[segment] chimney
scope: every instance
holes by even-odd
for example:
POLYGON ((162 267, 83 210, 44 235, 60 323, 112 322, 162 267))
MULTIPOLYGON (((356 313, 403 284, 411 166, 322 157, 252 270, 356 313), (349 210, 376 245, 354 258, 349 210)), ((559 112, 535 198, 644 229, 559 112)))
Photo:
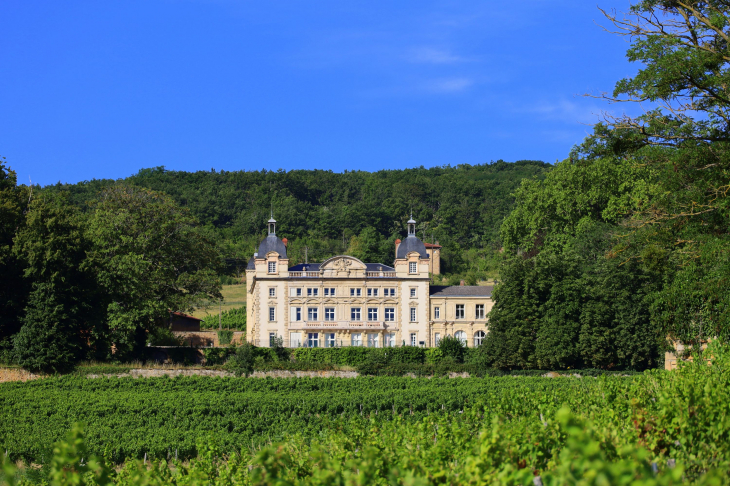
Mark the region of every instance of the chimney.
POLYGON ((399 247, 401 243, 401 241, 400 239, 396 239, 395 242, 395 253, 397 257, 397 252, 399 247))
POLYGON ((286 248, 288 246, 288 242, 287 238, 283 238, 282 241, 284 244, 286 248))
POLYGON ((460 286, 465 286, 466 284, 464 280, 461 280, 460 282, 460 286))

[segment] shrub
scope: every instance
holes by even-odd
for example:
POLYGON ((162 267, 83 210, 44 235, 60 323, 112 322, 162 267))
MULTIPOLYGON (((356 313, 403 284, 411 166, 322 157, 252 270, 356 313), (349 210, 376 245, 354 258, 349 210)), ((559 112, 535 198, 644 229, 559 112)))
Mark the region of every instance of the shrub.
POLYGON ((464 363, 464 358, 466 346, 462 341, 454 337, 446 336, 440 340, 437 348, 443 352, 443 359, 450 358, 456 363, 464 363))
POLYGON ((175 335, 170 329, 162 327, 156 327, 149 331, 146 341, 148 346, 184 346, 182 339, 175 335))
POLYGON ((217 332, 219 343, 219 345, 223 346, 231 343, 233 336, 233 331, 229 330, 220 330, 217 332))
POLYGON ((237 348, 235 353, 226 363, 228 368, 237 376, 243 375, 247 377, 253 373, 254 369, 254 364, 256 360, 256 350, 253 345, 245 341, 241 346, 237 348))

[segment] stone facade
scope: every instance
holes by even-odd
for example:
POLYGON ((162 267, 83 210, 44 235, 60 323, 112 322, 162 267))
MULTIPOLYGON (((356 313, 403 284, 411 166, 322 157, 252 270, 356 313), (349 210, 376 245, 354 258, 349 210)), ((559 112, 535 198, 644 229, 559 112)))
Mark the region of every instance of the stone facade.
POLYGON ((434 251, 440 251, 440 246, 429 251, 415 235, 415 221, 409 220, 409 236, 396 250, 396 258, 392 266, 376 263, 366 263, 347 255, 335 256, 321 263, 305 264, 290 267, 284 246, 273 240, 276 221, 269 220, 269 233, 246 269, 248 341, 257 346, 269 346, 274 339, 281 339, 285 347, 300 347, 365 346, 376 347, 408 345, 435 346, 438 338, 456 333, 472 347, 477 332, 486 332, 486 315, 491 307, 491 287, 460 287, 461 292, 454 292, 452 287, 431 287, 430 280, 434 251), (434 317, 434 309, 440 307, 442 313, 434 317), (481 314, 477 315, 477 306, 481 306, 481 314))

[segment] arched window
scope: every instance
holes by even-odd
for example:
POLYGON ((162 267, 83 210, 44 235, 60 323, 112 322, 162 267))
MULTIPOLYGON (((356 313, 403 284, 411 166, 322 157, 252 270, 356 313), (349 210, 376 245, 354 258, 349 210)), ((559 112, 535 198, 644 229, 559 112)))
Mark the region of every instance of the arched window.
POLYGON ((467 337, 465 332, 463 331, 457 331, 454 335, 455 338, 459 340, 465 345, 467 342, 467 337))
POLYGON ((483 341, 487 334, 483 331, 477 331, 474 336, 474 346, 477 347, 481 345, 483 341))

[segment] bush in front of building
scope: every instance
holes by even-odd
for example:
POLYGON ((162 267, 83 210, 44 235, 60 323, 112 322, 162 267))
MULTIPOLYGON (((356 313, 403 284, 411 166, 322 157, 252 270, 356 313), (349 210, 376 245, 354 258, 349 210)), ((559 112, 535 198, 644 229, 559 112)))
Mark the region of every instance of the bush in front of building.
POLYGON ((377 348, 357 347, 327 348, 298 348, 293 351, 292 356, 297 363, 308 363, 358 367, 367 364, 385 365, 392 363, 424 363, 427 350, 423 348, 410 346, 377 348))

